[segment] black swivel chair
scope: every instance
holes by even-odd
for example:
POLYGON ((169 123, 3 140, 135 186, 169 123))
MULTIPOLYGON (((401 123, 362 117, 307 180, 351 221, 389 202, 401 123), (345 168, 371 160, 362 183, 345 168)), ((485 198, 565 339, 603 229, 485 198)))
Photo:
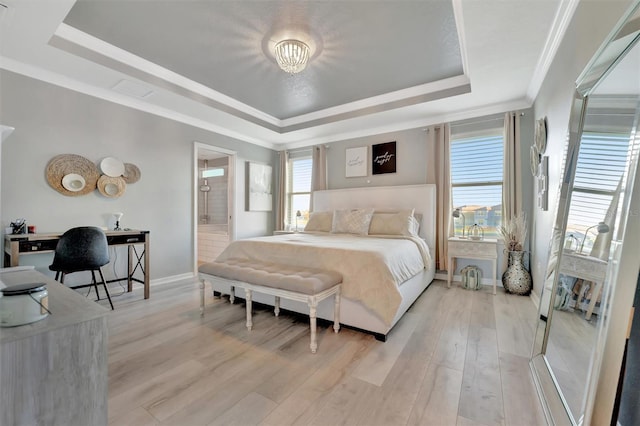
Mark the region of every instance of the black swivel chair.
POLYGON ((77 227, 68 230, 61 237, 56 247, 53 262, 49 267, 49 269, 56 272, 55 279, 63 283, 66 274, 83 271, 91 271, 92 277, 92 283, 78 286, 69 286, 73 289, 89 287, 94 287, 99 301, 100 299, 95 271, 99 271, 101 281, 112 309, 114 309, 101 268, 103 266, 109 263, 108 245, 106 235, 100 228, 94 227, 77 227))

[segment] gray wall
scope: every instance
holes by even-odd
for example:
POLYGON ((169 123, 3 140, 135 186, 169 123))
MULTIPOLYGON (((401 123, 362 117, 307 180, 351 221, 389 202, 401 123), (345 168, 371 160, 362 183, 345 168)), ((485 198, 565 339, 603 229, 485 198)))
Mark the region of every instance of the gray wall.
MULTIPOLYGON (((193 272, 193 141, 237 151, 236 180, 237 238, 272 233, 272 212, 244 212, 244 162, 248 160, 272 164, 275 158, 274 151, 102 100, 6 71, 0 71, 2 95, 0 102, 1 122, 17 129, 2 145, 1 216, 3 229, 13 219, 23 217, 40 232, 61 231, 74 226, 87 225, 112 226, 111 212, 124 212, 121 225, 128 228, 147 229, 151 231, 151 278, 156 279, 193 272), (112 156, 137 165, 141 171, 141 181, 127 186, 125 194, 115 199, 105 198, 96 191, 81 197, 67 197, 50 188, 45 178, 45 168, 50 158, 63 153, 79 154, 97 163, 104 157, 112 156)), ((21 264, 35 264, 44 272, 50 262, 52 255, 23 256, 21 264)))
MULTIPOLYGON (((328 183, 329 189, 335 189, 370 186, 389 186, 398 185, 421 184, 426 182, 428 168, 436 166, 431 159, 427 158, 426 133, 422 128, 408 130, 346 140, 332 143, 327 153, 328 173, 328 183), (397 141, 397 172, 392 174, 371 175, 371 145, 392 141, 397 141), (368 169, 366 177, 345 178, 345 164, 346 148, 368 146, 368 169)), ((528 218, 533 218, 534 189, 529 164, 529 147, 533 144, 534 134, 534 124, 533 109, 527 109, 521 119, 521 149, 523 208, 528 218)), ((502 246, 499 246, 498 279, 500 279, 504 265, 502 257, 502 246)), ((479 264, 483 269, 484 277, 488 278, 490 274, 490 266, 488 262, 479 264)), ((456 272, 470 263, 480 263, 476 261, 460 260, 457 264, 456 272)))

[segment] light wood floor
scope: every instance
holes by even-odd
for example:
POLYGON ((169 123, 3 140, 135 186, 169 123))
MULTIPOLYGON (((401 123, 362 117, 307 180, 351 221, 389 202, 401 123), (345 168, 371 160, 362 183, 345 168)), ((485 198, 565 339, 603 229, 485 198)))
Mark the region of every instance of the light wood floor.
POLYGON ((448 289, 443 281, 435 281, 396 326, 386 343, 377 342, 372 336, 344 328, 337 335, 324 323, 318 333, 318 354, 310 354, 308 322, 301 318, 283 314, 278 317, 259 307, 255 309, 253 332, 245 328, 243 303, 230 305, 227 299, 213 299, 208 290, 206 316, 199 318, 198 283, 170 284, 153 287, 150 300, 143 300, 139 291, 114 298, 115 309, 109 317, 109 423, 115 425, 223 425, 304 425, 545 425, 528 367, 536 311, 529 298, 500 293, 493 297, 488 289, 474 292, 455 287, 448 289))

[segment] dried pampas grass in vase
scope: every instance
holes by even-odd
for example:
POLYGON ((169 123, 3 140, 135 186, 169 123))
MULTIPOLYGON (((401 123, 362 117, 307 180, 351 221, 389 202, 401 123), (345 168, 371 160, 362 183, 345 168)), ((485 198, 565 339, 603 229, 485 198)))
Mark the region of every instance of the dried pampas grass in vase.
POLYGON ((504 220, 502 225, 498 229, 500 234, 504 239, 505 245, 505 249, 509 251, 522 251, 527 234, 527 224, 525 214, 522 211, 510 219, 504 220))

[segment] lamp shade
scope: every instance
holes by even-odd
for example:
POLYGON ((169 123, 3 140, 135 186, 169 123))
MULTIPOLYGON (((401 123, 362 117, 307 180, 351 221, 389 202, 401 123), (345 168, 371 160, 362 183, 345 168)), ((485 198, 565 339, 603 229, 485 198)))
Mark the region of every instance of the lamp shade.
POLYGON ((277 62, 281 69, 290 74, 298 73, 305 69, 309 59, 310 50, 308 45, 301 41, 292 39, 287 39, 277 43, 275 47, 275 57, 277 62))

